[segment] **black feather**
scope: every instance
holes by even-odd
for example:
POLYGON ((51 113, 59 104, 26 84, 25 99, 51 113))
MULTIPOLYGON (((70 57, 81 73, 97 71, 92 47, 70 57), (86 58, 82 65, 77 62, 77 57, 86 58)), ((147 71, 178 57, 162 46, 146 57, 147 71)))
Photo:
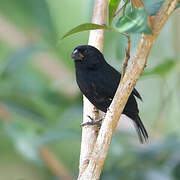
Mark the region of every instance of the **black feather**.
MULTIPOLYGON (((102 54, 99 50, 92 46, 87 45, 83 45, 75 48, 72 54, 72 58, 75 60, 76 78, 77 83, 80 89, 84 95, 88 98, 90 102, 100 110, 106 112, 111 103, 112 100, 115 94, 121 78, 121 74, 106 62, 102 54)), ((139 113, 138 106, 136 101, 135 96, 141 100, 142 100, 141 96, 135 88, 129 97, 124 109, 123 113, 132 119, 135 125, 139 138, 142 143, 148 139, 148 135, 146 130, 138 114, 139 113)))
POLYGON ((142 101, 143 101, 142 98, 139 93, 135 88, 133 91, 133 93, 134 95, 142 101))

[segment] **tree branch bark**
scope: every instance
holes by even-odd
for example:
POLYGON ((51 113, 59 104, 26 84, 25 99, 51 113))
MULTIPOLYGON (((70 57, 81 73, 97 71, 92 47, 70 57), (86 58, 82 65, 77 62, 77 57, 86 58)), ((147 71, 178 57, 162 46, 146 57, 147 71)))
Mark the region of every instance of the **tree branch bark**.
MULTIPOLYGON (((84 126, 82 129, 82 135, 81 148, 80 155, 79 174, 79 179, 86 168, 88 166, 90 157, 91 157, 98 134, 99 130, 98 127, 94 126, 84 126)), ((108 4, 109 0, 95 0, 95 2, 93 14, 92 23, 94 23, 102 25, 106 24, 107 16, 107 12, 108 4)), ((83 107, 83 123, 90 121, 91 120, 87 117, 89 116, 93 118, 94 119, 98 119, 99 117, 99 111, 90 103, 88 99, 84 96, 83 99, 84 106, 83 107)), ((98 48, 102 53, 104 41, 104 30, 92 30, 91 32, 90 30, 89 40, 88 44, 98 48)))
POLYGON ((153 32, 153 35, 148 35, 142 34, 142 36, 136 51, 132 59, 131 63, 128 67, 126 72, 118 88, 114 98, 111 104, 104 120, 101 127, 94 149, 87 168, 79 179, 80 180, 97 180, 99 179, 104 162, 105 158, 106 158, 110 143, 115 130, 119 119, 125 105, 140 75, 146 66, 147 58, 154 42, 161 29, 176 6, 179 0, 166 0, 158 13, 153 19, 151 23, 153 32))
POLYGON ((131 0, 132 3, 134 7, 139 8, 144 7, 144 6, 141 0, 131 0))

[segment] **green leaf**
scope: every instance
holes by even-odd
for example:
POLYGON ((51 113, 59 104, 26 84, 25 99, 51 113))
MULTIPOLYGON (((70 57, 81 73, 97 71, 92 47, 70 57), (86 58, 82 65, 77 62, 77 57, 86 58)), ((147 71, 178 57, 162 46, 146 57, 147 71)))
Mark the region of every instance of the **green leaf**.
POLYGON ((117 27, 119 31, 127 33, 142 33, 151 34, 152 32, 152 31, 149 26, 147 22, 148 20, 148 15, 145 9, 143 8, 139 8, 131 7, 133 8, 128 8, 126 12, 126 15, 121 17, 120 18, 117 23, 116 26, 117 27))
POLYGON ((166 60, 162 63, 158 65, 154 68, 150 70, 143 73, 143 76, 154 75, 163 76, 161 77, 168 75, 176 66, 178 62, 178 61, 167 59, 169 60, 166 60))
POLYGON ((103 29, 107 29, 107 26, 103 25, 100 25, 91 23, 84 23, 86 24, 82 24, 72 29, 64 35, 61 39, 61 40, 68 36, 69 36, 76 33, 88 30, 103 29))
POLYGON ((109 11, 109 25, 111 26, 114 15, 117 9, 120 2, 120 0, 110 0, 109 3, 109 7, 108 5, 109 11))

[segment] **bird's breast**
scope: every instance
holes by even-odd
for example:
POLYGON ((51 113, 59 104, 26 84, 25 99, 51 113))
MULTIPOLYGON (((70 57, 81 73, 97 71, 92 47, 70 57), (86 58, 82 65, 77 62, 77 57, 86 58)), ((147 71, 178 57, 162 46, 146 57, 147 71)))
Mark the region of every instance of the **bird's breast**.
POLYGON ((82 93, 87 97, 89 101, 99 109, 102 111, 106 112, 106 111, 110 104, 112 100, 113 99, 107 96, 104 96, 102 87, 104 87, 100 84, 102 84, 102 82, 99 76, 99 75, 94 72, 89 72, 77 71, 76 73, 76 77, 77 83, 82 93))
POLYGON ((83 94, 85 94, 85 95, 89 93, 97 94, 95 83, 95 74, 92 73, 87 71, 83 72, 85 71, 76 71, 76 77, 77 83, 79 87, 83 94))

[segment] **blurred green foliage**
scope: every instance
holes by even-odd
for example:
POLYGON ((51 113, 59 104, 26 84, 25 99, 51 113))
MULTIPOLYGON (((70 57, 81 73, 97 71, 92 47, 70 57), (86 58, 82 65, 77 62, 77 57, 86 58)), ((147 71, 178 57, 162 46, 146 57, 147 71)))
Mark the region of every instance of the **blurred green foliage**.
MULTIPOLYGON (((0 30, 2 29, 0 36, 0 133, 1 137, 0 148, 0 180, 21 179, 46 180, 50 180, 58 179, 42 158, 40 151, 46 144, 59 160, 75 178, 78 172, 79 151, 80 147, 81 129, 79 125, 82 120, 82 108, 81 95, 75 82, 73 62, 70 58, 70 54, 75 47, 80 44, 87 44, 88 36, 88 32, 84 32, 71 36, 64 40, 59 42, 60 38, 63 34, 76 25, 91 21, 93 6, 93 2, 80 0, 76 1, 40 0, 8 0, 1 1, 0 12, 0 30), (45 54, 53 58, 47 61, 38 55, 45 54), (55 63, 56 70, 52 69, 51 65, 55 63), (60 71, 61 76, 58 76, 60 71), (15 32, 17 36, 13 35, 15 32)), ((173 180, 180 179, 180 142, 179 119, 180 115, 179 108, 180 97, 179 93, 180 87, 180 68, 179 63, 180 53, 175 51, 175 46, 180 47, 180 42, 175 43, 175 39, 179 35, 175 33, 174 28, 180 29, 178 23, 172 27, 173 22, 171 18, 160 35, 149 57, 148 64, 143 76, 137 84, 137 88, 142 95, 144 102, 139 104, 140 113, 143 121, 149 131, 150 137, 150 142, 146 145, 140 146, 136 136, 125 129, 121 130, 114 137, 109 155, 104 168, 102 179, 123 179, 132 180, 138 179, 149 180, 156 179, 160 180, 163 179, 173 180)), ((111 32, 106 32, 105 41, 104 54, 108 62, 120 70, 126 47, 126 39, 118 34, 111 32)), ((136 47, 139 39, 139 35, 132 35, 132 55, 136 47)), ((178 22, 179 9, 173 13, 173 18, 178 22)))

